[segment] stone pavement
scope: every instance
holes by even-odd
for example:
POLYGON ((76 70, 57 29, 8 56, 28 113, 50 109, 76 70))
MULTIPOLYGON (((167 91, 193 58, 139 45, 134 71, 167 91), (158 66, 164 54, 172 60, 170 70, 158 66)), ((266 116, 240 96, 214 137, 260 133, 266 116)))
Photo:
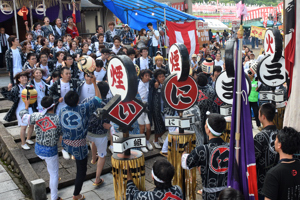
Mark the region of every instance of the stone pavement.
POLYGON ((0 160, 0 199, 3 200, 7 199, 14 200, 21 200, 25 199, 25 196, 20 190, 11 177, 2 165, 1 161, 0 160))

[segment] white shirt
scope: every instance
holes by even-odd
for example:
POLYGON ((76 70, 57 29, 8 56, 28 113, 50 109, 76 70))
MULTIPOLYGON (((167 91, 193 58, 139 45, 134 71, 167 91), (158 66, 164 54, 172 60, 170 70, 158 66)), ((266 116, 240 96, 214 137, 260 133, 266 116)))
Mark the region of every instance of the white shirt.
POLYGON ((195 61, 191 60, 191 67, 192 69, 195 65, 197 66, 193 69, 197 69, 198 67, 199 66, 195 64, 197 64, 197 61, 193 62, 195 61))
POLYGON ((219 42, 220 38, 218 34, 216 34, 215 39, 216 37, 216 42, 219 42))
POLYGON ((43 79, 47 79, 49 76, 49 70, 48 65, 44 66, 41 64, 40 63, 40 68, 45 69, 43 70, 47 73, 46 74, 44 77, 43 75, 43 79))
POLYGON ((51 42, 50 41, 48 47, 51 48, 54 46, 54 41, 53 43, 51 42))
POLYGON ((249 69, 249 65, 250 61, 247 61, 244 66, 244 70, 249 69))
POLYGON ((14 49, 11 49, 13 54, 13 75, 14 77, 17 73, 22 72, 22 61, 20 53, 18 49, 18 48, 14 49))
POLYGON ((148 62, 148 57, 145 58, 141 57, 140 58, 140 71, 145 69, 149 69, 148 62))
POLYGON ((262 60, 262 59, 266 56, 262 54, 260 55, 259 55, 256 61, 258 62, 262 60))
POLYGON ((103 81, 103 79, 106 74, 106 70, 103 68, 99 71, 101 72, 94 71, 94 74, 96 78, 96 81, 100 81, 98 82, 103 81))
POLYGON ((221 66, 222 68, 222 72, 224 69, 223 70, 224 61, 222 60, 218 60, 220 61, 214 60, 215 66, 221 66))
POLYGON ((55 28, 57 32, 60 36, 62 35, 61 31, 62 25, 59 29, 57 26, 58 25, 55 25, 55 28))
POLYGON ((37 106, 38 111, 42 111, 43 109, 42 104, 41 106, 41 101, 42 99, 45 95, 46 86, 45 85, 42 81, 38 82, 35 81, 35 80, 34 78, 35 87, 36 90, 38 94, 37 96, 37 100, 38 108, 37 106))
POLYGON ((56 67, 54 68, 59 68, 57 67, 62 66, 62 63, 59 63, 57 60, 56 67))
POLYGON ((113 45, 112 50, 116 55, 117 55, 117 54, 122 47, 120 46, 117 50, 115 46, 116 45, 113 45))
POLYGON ((96 52, 96 56, 97 58, 101 56, 102 55, 100 51, 99 50, 96 52))
POLYGON ((84 83, 81 89, 81 93, 79 99, 80 104, 84 99, 91 97, 94 97, 95 95, 95 89, 93 84, 90 84, 84 83))
POLYGON ((143 103, 148 102, 149 88, 149 82, 144 83, 141 79, 139 82, 138 89, 138 93, 139 93, 143 103))
MULTIPOLYGON (((65 98, 64 97, 67 93, 68 92, 70 91, 70 83, 68 82, 69 83, 65 83, 61 80, 63 79, 60 79, 61 93, 61 97, 65 98)), ((56 111, 56 114, 59 114, 60 109, 66 106, 67 106, 63 98, 63 101, 62 102, 58 104, 56 111)))
POLYGON ((158 41, 155 36, 155 35, 158 36, 159 36, 159 34, 158 30, 154 30, 154 33, 152 37, 152 46, 156 47, 157 45, 158 47, 158 41))

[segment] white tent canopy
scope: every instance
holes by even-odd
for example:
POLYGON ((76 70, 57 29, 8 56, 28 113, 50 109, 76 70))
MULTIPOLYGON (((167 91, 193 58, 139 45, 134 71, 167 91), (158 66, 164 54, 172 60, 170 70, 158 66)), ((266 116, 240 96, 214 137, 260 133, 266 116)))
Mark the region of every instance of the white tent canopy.
POLYGON ((229 29, 228 26, 223 23, 219 20, 215 19, 210 19, 204 18, 205 22, 208 22, 208 29, 217 30, 222 30, 229 29))

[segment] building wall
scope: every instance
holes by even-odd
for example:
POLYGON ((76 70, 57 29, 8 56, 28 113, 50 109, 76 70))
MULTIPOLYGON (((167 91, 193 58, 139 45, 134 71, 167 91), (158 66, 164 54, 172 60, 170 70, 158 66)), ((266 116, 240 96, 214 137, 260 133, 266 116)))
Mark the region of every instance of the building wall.
POLYGON ((188 4, 188 9, 187 13, 192 14, 192 0, 168 0, 170 1, 162 0, 155 0, 155 1, 163 3, 169 3, 169 5, 170 7, 172 3, 179 3, 184 2, 188 4))
POLYGON ((98 18, 97 14, 99 13, 96 11, 86 11, 85 14, 86 29, 86 33, 95 33, 96 31, 96 26, 95 19, 96 15, 98 18))

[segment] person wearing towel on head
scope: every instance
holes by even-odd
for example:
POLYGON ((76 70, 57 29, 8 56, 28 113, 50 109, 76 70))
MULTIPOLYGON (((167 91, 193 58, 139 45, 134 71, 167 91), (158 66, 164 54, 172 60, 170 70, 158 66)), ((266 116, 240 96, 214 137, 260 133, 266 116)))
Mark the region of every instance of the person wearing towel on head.
POLYGON ((158 200, 167 199, 182 200, 183 196, 182 191, 180 187, 176 185, 174 186, 172 185, 172 181, 175 171, 174 173, 174 168, 171 164, 171 163, 164 159, 158 159, 158 160, 154 162, 151 174, 152 174, 152 178, 156 187, 153 191, 139 191, 132 180, 132 178, 130 170, 127 170, 127 176, 128 182, 127 180, 126 199, 129 200, 145 200, 143 199, 152 200, 158 200))
POLYGON ((229 158, 229 144, 224 142, 220 137, 225 129, 226 127, 226 122, 224 117, 220 114, 212 113, 208 117, 205 123, 205 131, 209 138, 208 144, 198 146, 189 154, 184 152, 182 156, 181 162, 183 169, 190 169, 194 167, 200 167, 202 180, 203 190, 203 200, 217 200, 220 192, 227 187, 228 164, 229 158))

